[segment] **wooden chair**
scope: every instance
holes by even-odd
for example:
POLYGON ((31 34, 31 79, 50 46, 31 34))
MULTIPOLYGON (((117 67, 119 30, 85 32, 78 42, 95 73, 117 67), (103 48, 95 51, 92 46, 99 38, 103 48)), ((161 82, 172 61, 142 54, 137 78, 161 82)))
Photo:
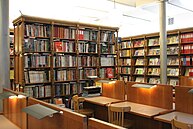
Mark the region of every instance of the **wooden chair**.
POLYGON ((109 104, 108 107, 108 118, 110 123, 124 127, 129 128, 134 128, 134 122, 132 120, 126 119, 124 118, 124 114, 125 112, 129 112, 131 109, 131 107, 114 107, 110 105, 112 104, 109 104))
POLYGON ((90 109, 84 109, 83 106, 83 102, 86 100, 82 97, 77 96, 79 95, 74 95, 72 98, 74 110, 79 113, 83 114, 89 117, 94 117, 94 110, 90 109))
POLYGON ((172 123, 172 129, 192 129, 191 125, 190 125, 186 123, 181 122, 177 120, 177 116, 175 116, 173 120, 172 118, 171 125, 172 123))

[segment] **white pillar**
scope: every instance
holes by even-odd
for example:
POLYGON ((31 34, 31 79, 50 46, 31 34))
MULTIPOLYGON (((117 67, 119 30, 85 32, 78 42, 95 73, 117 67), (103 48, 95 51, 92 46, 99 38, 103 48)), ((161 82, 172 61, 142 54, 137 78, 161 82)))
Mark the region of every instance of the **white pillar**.
POLYGON ((160 57, 161 63, 160 67, 161 75, 160 74, 161 80, 161 84, 167 84, 167 38, 166 23, 166 0, 160 0, 160 11, 159 9, 160 15, 160 57))
MULTIPOLYGON (((9 39, 9 0, 0 0, 0 94, 5 86, 5 88, 8 88, 10 87, 9 73, 10 65, 9 46, 10 48, 9 39)), ((4 111, 3 110, 3 105, 1 100, 0 102, 0 112, 4 111)))

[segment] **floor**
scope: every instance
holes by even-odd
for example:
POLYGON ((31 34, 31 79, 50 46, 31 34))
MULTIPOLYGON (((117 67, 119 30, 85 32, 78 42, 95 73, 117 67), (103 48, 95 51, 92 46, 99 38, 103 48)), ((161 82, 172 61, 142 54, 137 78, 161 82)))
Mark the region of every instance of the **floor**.
POLYGON ((2 115, 0 115, 0 129, 21 129, 15 125, 11 122, 5 117, 2 115))

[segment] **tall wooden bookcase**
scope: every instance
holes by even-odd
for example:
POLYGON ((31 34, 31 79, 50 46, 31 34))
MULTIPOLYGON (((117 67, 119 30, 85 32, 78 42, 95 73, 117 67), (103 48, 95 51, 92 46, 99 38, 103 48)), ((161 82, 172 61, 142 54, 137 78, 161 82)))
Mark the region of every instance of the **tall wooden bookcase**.
MULTIPOLYGON (((119 49, 120 55, 118 60, 119 64, 119 76, 121 80, 129 81, 144 82, 156 84, 160 84, 160 50, 159 37, 159 33, 153 33, 151 34, 147 34, 136 36, 122 38, 122 40, 119 44, 119 49)), ((186 28, 184 29, 173 30, 167 32, 167 75, 168 81, 167 79, 168 84, 173 85, 177 85, 181 84, 183 85, 185 81, 190 80, 189 77, 193 76, 193 55, 192 57, 193 51, 193 28, 186 28)))
POLYGON ((51 98, 58 97, 70 96, 77 93, 82 93, 83 86, 88 86, 88 76, 96 76, 100 78, 117 78, 117 74, 116 70, 117 64, 117 42, 116 37, 118 37, 118 28, 80 23, 50 19, 28 16, 24 16, 26 15, 20 17, 13 21, 14 27, 14 33, 15 45, 14 49, 15 67, 15 82, 20 88, 22 90, 30 95, 30 96, 41 99, 46 99, 50 100, 51 98))
POLYGON ((10 85, 11 89, 15 90, 14 79, 14 30, 12 29, 8 30, 11 31, 8 33, 10 33, 9 37, 10 49, 9 47, 10 57, 10 85))

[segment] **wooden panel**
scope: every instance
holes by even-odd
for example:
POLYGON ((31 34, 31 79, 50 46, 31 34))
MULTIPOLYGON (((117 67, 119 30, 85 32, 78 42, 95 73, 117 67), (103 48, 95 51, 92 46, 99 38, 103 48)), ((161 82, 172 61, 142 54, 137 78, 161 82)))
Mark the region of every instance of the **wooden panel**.
POLYGON ((124 81, 117 81, 113 84, 108 84, 104 83, 102 87, 102 96, 113 98, 121 100, 124 100, 125 94, 125 86, 124 81))
POLYGON ((187 92, 191 89, 192 89, 191 87, 187 87, 183 86, 184 87, 178 86, 176 86, 175 89, 175 101, 176 111, 188 113, 193 114, 193 94, 187 92))
POLYGON ((19 54, 18 59, 18 78, 19 76, 18 81, 19 84, 24 84, 22 83, 24 75, 23 63, 23 59, 19 54))
POLYGON ((89 108, 94 110, 94 117, 96 118, 107 122, 108 120, 108 110, 107 106, 95 104, 88 102, 84 102, 84 106, 85 108, 89 108))
POLYGON ((180 80, 179 83, 180 81, 180 86, 193 86, 193 81, 192 77, 186 76, 180 76, 180 80))
POLYGON ((28 105, 31 105, 39 103, 40 104, 48 107, 58 111, 63 111, 63 114, 54 114, 53 117, 46 117, 40 120, 37 119, 29 115, 28 116, 28 128, 31 129, 65 129, 85 129, 87 128, 87 124, 86 117, 87 116, 79 114, 72 111, 66 108, 61 108, 39 100, 37 100, 33 98, 29 98, 28 101, 28 105), (37 126, 34 126, 35 125, 37 126))
POLYGON ((138 103, 147 105, 154 106, 167 109, 172 109, 173 95, 172 90, 172 86, 166 85, 158 85, 155 87, 148 89, 143 88, 139 88, 131 87, 136 82, 127 82, 126 87, 126 91, 127 99, 128 101, 138 103))
POLYGON ((107 122, 106 122, 93 118, 89 118, 88 123, 88 129, 110 129, 108 128, 113 129, 127 129, 119 126, 113 125, 115 124, 111 124, 107 122))
MULTIPOLYGON (((18 55, 15 54, 19 52, 18 47, 18 38, 19 40, 18 35, 18 29, 19 31, 18 26, 15 26, 14 31, 14 52, 15 50, 14 58, 14 62, 18 62, 18 55)), ((18 84, 18 80, 19 74, 18 75, 19 69, 19 64, 18 63, 14 63, 14 81, 17 85, 18 84)))
MULTIPOLYGON (((22 129, 26 129, 27 125, 26 127, 26 115, 23 111, 22 113, 22 108, 26 107, 27 101, 26 103, 26 98, 19 98, 15 97, 17 98, 12 98, 4 99, 3 103, 4 111, 4 116, 16 125, 22 129)), ((18 95, 17 93, 8 89, 4 89, 4 91, 11 92, 17 95, 18 95)))

